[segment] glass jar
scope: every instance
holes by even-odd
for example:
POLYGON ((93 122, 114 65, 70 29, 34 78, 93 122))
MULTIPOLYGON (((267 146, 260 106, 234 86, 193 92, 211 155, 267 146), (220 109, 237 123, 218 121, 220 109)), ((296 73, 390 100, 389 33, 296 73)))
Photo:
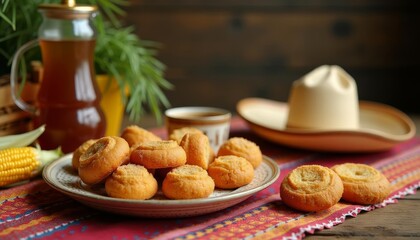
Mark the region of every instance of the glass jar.
POLYGON ((96 7, 75 5, 73 1, 66 1, 62 4, 45 4, 39 6, 39 10, 43 17, 43 21, 38 32, 38 39, 23 46, 23 50, 16 54, 11 76, 13 94, 16 95, 15 87, 17 79, 13 74, 14 66, 18 61, 23 52, 39 43, 42 55, 43 73, 39 91, 34 105, 24 102, 19 96, 14 96, 15 102, 20 108, 33 114, 34 128, 46 124, 46 131, 38 138, 42 149, 52 149, 61 146, 64 153, 72 152, 86 140, 100 138, 105 134, 106 121, 100 106, 100 93, 95 81, 94 54, 96 39, 96 33, 91 21, 96 11, 96 7))

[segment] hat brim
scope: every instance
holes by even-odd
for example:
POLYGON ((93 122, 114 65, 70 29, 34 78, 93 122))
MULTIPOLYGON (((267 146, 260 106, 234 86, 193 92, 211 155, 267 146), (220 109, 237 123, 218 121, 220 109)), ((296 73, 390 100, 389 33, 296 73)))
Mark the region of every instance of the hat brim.
POLYGON ((306 129, 292 129, 286 127, 288 113, 289 109, 287 103, 259 98, 247 98, 238 102, 237 106, 237 112, 248 124, 251 130, 260 136, 273 142, 296 148, 311 150, 333 152, 375 152, 389 150, 397 144, 410 139, 415 135, 416 129, 414 123, 407 115, 396 109, 387 105, 371 102, 359 101, 359 128, 354 130, 328 130, 306 129))

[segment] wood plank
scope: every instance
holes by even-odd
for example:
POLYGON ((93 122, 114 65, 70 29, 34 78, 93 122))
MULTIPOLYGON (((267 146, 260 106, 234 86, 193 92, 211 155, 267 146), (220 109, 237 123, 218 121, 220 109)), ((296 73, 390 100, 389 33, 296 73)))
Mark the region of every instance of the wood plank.
POLYGON ((384 208, 378 209, 360 214, 355 218, 347 218, 344 223, 331 228, 316 232, 314 235, 308 235, 306 239, 311 239, 340 238, 345 237, 355 239, 373 239, 416 239, 420 238, 420 231, 419 227, 420 219, 420 192, 417 192, 413 197, 409 197, 402 199, 396 204, 391 204, 384 208))
POLYGON ((420 34, 416 23, 420 21, 420 17, 414 1, 339 1, 320 0, 312 1, 278 1, 266 0, 261 2, 249 1, 197 1, 183 0, 175 2, 164 0, 152 1, 132 0, 133 5, 127 8, 127 23, 136 27, 136 32, 141 38, 156 41, 162 44, 158 57, 167 67, 166 78, 175 85, 175 90, 166 92, 173 106, 192 105, 210 105, 228 108, 233 111, 238 100, 245 97, 263 97, 283 101, 287 100, 291 83, 317 66, 324 64, 336 64, 341 66, 351 74, 357 81, 360 99, 380 102, 391 105, 409 113, 416 113, 420 111, 418 107, 420 82, 411 80, 416 78, 420 63, 420 34))
POLYGON ((130 12, 126 21, 136 26, 138 36, 160 42, 163 46, 160 56, 168 66, 175 68, 184 66, 195 67, 217 68, 218 66, 265 67, 275 66, 279 68, 291 67, 315 66, 321 63, 332 63, 344 66, 364 68, 371 67, 395 67, 420 63, 420 59, 411 57, 413 52, 420 52, 419 45, 413 43, 420 38, 402 27, 409 21, 397 12, 387 13, 368 13, 304 12, 279 13, 275 12, 253 12, 237 13, 226 11, 215 12, 203 11, 145 12, 130 12))
POLYGON ((148 9, 157 8, 161 9, 166 8, 176 9, 177 8, 204 8, 208 9, 215 8, 232 8, 239 9, 237 8, 268 9, 273 9, 277 10, 281 9, 286 10, 297 8, 303 8, 308 9, 319 8, 338 9, 345 8, 346 10, 351 9, 361 9, 365 10, 378 9, 391 9, 393 10, 415 5, 416 1, 415 0, 395 1, 390 1, 372 0, 368 1, 362 0, 344 0, 340 1, 330 0, 300 0, 288 1, 266 0, 261 0, 257 1, 251 0, 215 0, 211 1, 201 0, 180 0, 176 1, 164 0, 131 0, 131 7, 139 7, 148 9))

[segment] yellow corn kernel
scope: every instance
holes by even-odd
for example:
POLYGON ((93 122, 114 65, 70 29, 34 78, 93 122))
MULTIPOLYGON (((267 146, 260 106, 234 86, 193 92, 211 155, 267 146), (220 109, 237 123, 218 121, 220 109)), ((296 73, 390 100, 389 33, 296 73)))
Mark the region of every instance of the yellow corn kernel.
POLYGON ((33 172, 39 167, 40 163, 36 158, 36 152, 34 148, 28 147, 21 147, 19 148, 11 148, 0 150, 0 187, 3 186, 21 181, 26 180, 33 176, 33 172))

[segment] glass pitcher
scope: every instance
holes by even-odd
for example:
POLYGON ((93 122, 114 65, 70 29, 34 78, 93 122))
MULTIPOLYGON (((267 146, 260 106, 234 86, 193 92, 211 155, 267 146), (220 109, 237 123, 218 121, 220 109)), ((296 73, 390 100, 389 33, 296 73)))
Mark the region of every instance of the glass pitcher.
POLYGON ((53 149, 60 146, 65 153, 72 152, 86 140, 99 138, 104 135, 106 126, 105 117, 100 107, 100 94, 95 80, 94 59, 94 53, 96 34, 91 21, 96 11, 96 6, 81 6, 71 1, 64 1, 60 4, 48 4, 40 5, 38 9, 43 16, 43 22, 38 31, 38 38, 22 46, 15 55, 12 63, 11 78, 12 96, 16 105, 23 110, 32 113, 34 128, 46 123, 46 131, 38 138, 42 149, 53 149), (22 100, 17 92, 18 80, 18 64, 24 52, 40 44, 42 56, 43 70, 40 86, 35 103, 31 104, 22 100))

